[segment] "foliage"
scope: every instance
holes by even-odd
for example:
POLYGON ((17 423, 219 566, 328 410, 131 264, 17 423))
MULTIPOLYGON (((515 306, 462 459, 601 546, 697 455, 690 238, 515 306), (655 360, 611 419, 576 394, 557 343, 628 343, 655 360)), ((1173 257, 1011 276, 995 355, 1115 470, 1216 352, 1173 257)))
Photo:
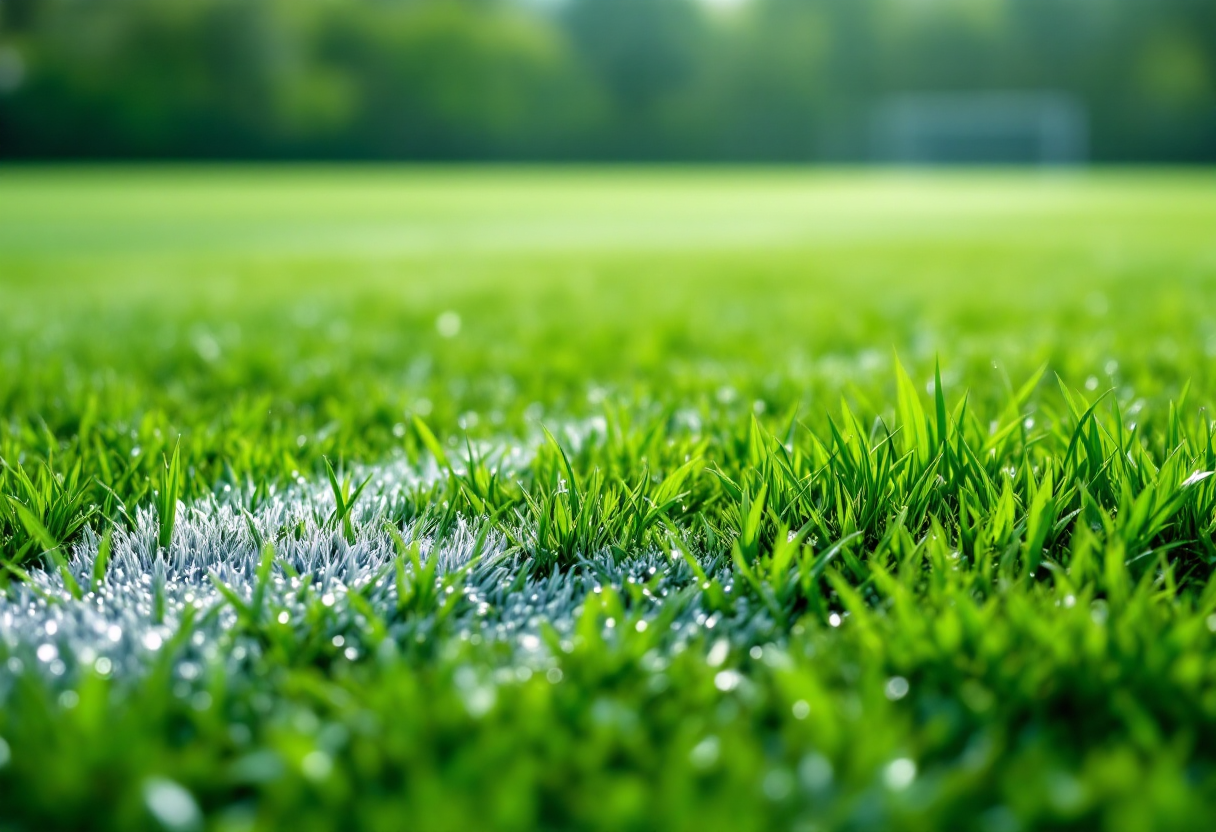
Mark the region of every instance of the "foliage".
POLYGON ((0 18, 0 117, 5 137, 0 153, 8 157, 248 158, 575 159, 861 160, 868 158, 874 112, 890 97, 913 92, 1024 90, 1069 94, 1089 115, 1095 158, 1116 161, 1211 161, 1216 125, 1213 76, 1216 22, 1208 0, 1000 0, 909 5, 901 0, 747 0, 738 4, 690 0, 577 0, 549 5, 509 0, 350 0, 98 0, 83 6, 73 0, 12 0, 0 18))

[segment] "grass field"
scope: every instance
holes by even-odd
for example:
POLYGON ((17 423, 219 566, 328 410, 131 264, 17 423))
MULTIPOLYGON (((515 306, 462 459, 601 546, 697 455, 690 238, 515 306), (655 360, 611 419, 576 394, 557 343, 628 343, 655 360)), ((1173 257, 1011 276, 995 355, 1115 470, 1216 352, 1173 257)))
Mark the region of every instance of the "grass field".
POLYGON ((785 169, 7 168, 0 191, 0 829, 563 829, 830 830, 1210 829, 1216 821, 1216 461, 1210 408, 1216 403, 1216 175, 1207 171, 907 174, 785 169))

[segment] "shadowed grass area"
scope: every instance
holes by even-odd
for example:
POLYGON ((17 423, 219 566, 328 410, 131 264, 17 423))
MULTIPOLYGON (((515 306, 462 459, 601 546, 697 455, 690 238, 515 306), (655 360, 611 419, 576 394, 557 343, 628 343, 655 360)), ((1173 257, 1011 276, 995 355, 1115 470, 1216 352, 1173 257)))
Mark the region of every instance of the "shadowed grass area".
POLYGON ((1030 176, 1002 172, 929 176, 765 170, 217 169, 12 170, 0 183, 0 552, 8 593, 0 604, 0 799, 15 827, 397 828, 404 816, 421 828, 1208 828, 1215 780, 1212 633, 1216 628, 1216 492, 1211 355, 1216 354, 1216 199, 1209 173, 1030 176))

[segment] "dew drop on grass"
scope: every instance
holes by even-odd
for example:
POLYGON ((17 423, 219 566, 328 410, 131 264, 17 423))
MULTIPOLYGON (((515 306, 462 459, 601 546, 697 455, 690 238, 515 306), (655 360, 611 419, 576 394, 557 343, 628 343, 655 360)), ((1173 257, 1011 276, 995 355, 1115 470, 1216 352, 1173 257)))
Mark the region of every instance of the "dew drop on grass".
POLYGON ((437 317, 435 326, 439 335, 444 338, 453 338, 460 333, 462 323, 461 318, 458 313, 449 310, 442 313, 437 317))
POLYGON ((917 772, 916 764, 910 758, 897 758, 887 765, 883 774, 884 784, 893 791, 901 791, 907 788, 915 779, 917 772))
POLYGON ((477 718, 483 716, 493 708, 497 699, 496 689, 490 685, 479 685, 466 693, 464 698, 466 709, 472 717, 477 718))
POLYGON ((333 768, 333 762, 330 756, 323 751, 315 750, 306 755, 301 762, 301 771, 308 779, 316 781, 322 780, 329 776, 333 768))
POLYGON ((740 684, 742 680, 742 676, 737 672, 732 670, 725 670, 716 673, 714 682, 717 689, 724 692, 728 692, 736 689, 740 684))
POLYGON ((37 648, 36 655, 40 662, 48 663, 56 659, 58 655, 58 651, 54 644, 44 643, 37 648))
POLYGON ((767 773, 762 783, 762 791, 767 798, 775 802, 785 800, 793 792, 794 776, 784 769, 775 769, 767 773))
POLYGON ((909 683, 904 677, 900 676, 890 677, 885 686, 885 694, 888 699, 892 701, 896 701, 906 696, 909 690, 909 683))
POLYGON ((804 757, 798 765, 798 776, 804 786, 811 791, 820 791, 831 784, 834 774, 833 767, 828 759, 818 753, 812 752, 804 757))
POLYGON ((143 789, 144 801, 149 811, 165 828, 174 832, 184 832, 201 828, 202 822, 202 814, 192 795, 184 788, 175 782, 166 778, 151 778, 145 782, 143 789))
POLYGON ((712 766, 717 762, 720 752, 720 743, 717 737, 711 735, 700 742, 692 749, 689 756, 690 762, 695 768, 704 770, 712 766))
POLYGON ((1091 619, 1096 625, 1101 626, 1106 623, 1108 616, 1108 609, 1103 599, 1097 599, 1091 603, 1091 619))

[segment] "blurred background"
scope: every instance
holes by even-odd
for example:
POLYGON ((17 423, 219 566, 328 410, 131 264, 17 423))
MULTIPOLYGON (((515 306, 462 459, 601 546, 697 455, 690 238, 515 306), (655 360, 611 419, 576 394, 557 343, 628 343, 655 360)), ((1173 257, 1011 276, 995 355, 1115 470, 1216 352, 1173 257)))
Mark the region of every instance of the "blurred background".
POLYGON ((0 156, 11 158, 222 158, 566 160, 1082 163, 1086 162, 1216 162, 1216 3, 1211 0, 0 0, 0 156))

